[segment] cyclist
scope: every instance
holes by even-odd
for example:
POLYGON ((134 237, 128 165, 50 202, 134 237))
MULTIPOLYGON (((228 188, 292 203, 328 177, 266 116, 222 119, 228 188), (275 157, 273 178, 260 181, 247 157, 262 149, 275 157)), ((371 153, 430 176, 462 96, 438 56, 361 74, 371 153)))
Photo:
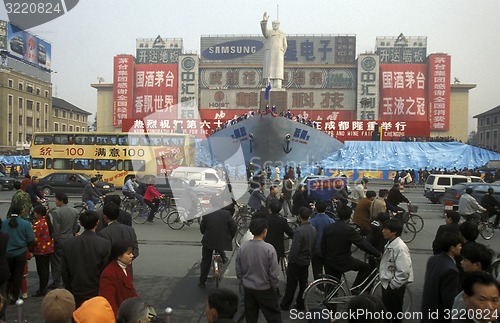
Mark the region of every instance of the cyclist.
POLYGON ((484 207, 479 204, 476 199, 472 196, 473 190, 471 187, 467 187, 464 194, 460 197, 459 202, 458 212, 461 216, 465 218, 466 221, 479 222, 481 217, 479 213, 483 213, 487 211, 484 207))
POLYGON ((147 222, 152 223, 154 222, 154 215, 158 209, 159 207, 160 198, 164 198, 164 195, 158 192, 154 186, 153 184, 149 183, 147 187, 146 191, 144 195, 144 200, 146 204, 150 207, 150 213, 148 217, 147 222))
POLYGON ((387 197, 386 202, 388 210, 402 214, 406 213, 405 212, 404 208, 399 207, 399 204, 403 202, 410 203, 412 203, 402 194, 401 190, 405 189, 403 185, 399 183, 395 183, 391 189, 390 189, 388 194, 387 197))
MULTIPOLYGON (((184 189, 180 195, 178 203, 183 209, 187 210, 187 218, 181 220, 186 221, 193 219, 197 217, 198 210, 200 203, 198 196, 194 192, 192 188, 196 186, 196 180, 189 180, 189 186, 184 189)), ((183 214, 181 214, 182 219, 183 214)))
POLYGON ((357 184, 354 188, 352 193, 351 200, 351 205, 352 209, 355 209, 360 199, 366 197, 365 192, 367 188, 368 179, 364 178, 357 183, 357 184))
MULTIPOLYGON (((343 212, 338 212, 339 220, 325 227, 324 230, 321 245, 322 256, 325 262, 324 266, 326 274, 331 275, 340 280, 343 273, 353 270, 358 272, 357 276, 352 286, 359 286, 368 276, 372 269, 370 265, 358 259, 352 257, 351 248, 352 244, 354 244, 364 251, 376 257, 380 257, 381 253, 376 249, 364 238, 360 234, 353 226, 349 224, 351 212, 343 212)), ((353 294, 359 293, 360 290, 354 290, 353 294)))
POLYGON ((496 217, 494 221, 494 228, 498 228, 499 223, 500 219, 500 202, 493 196, 494 192, 493 188, 490 187, 485 195, 482 197, 480 205, 487 209, 489 218, 495 215, 496 215, 496 217))
POLYGON ((129 179, 125 182, 125 184, 122 189, 122 194, 131 199, 136 199, 140 202, 143 207, 146 205, 144 201, 144 197, 136 191, 139 186, 138 182, 137 184, 137 179, 135 175, 131 175, 129 179))
POLYGON ((200 227, 200 231, 203 235, 202 242, 202 260, 200 266, 200 275, 198 287, 205 288, 205 284, 210 270, 210 265, 213 253, 215 251, 219 252, 222 258, 222 262, 226 263, 228 260, 225 254, 224 250, 232 251, 232 241, 237 229, 237 225, 229 211, 222 209, 223 203, 221 196, 216 196, 211 199, 211 204, 214 208, 215 211, 208 214, 203 217, 200 227))
POLYGON ((84 188, 82 195, 82 201, 86 203, 91 211, 95 210, 95 204, 96 204, 104 197, 96 187, 95 184, 98 180, 96 177, 92 177, 90 181, 84 188))

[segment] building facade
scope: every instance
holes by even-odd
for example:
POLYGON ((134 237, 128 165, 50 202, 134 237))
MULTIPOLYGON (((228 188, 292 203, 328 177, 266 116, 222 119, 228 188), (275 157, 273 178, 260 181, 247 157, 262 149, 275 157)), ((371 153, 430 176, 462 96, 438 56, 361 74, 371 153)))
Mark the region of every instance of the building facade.
POLYGON ((500 140, 499 136, 500 128, 500 106, 498 106, 480 114, 474 116, 477 120, 477 131, 476 135, 474 139, 474 144, 480 147, 482 147, 496 152, 500 152, 500 140))
MULTIPOLYGON (((341 140, 370 140, 374 123, 389 134, 382 140, 397 140, 403 137, 450 137, 463 141, 467 140, 467 120, 468 92, 474 85, 451 85, 451 57, 446 54, 427 54, 427 37, 377 37, 375 52, 356 55, 356 37, 351 35, 287 35, 288 46, 285 56, 284 81, 286 108, 280 107, 276 111, 286 110, 307 120, 314 121, 318 128, 341 140)), ((92 84, 97 90, 98 104, 98 131, 128 131, 138 124, 149 132, 175 132, 179 126, 185 132, 202 137, 207 135, 222 124, 243 115, 263 108, 266 77, 262 72, 263 52, 265 40, 261 35, 237 36, 202 36, 200 55, 186 55, 182 50, 182 40, 163 38, 137 40, 137 57, 130 55, 117 55, 114 59, 114 84, 92 84)), ((273 107, 272 88, 270 98, 264 103, 273 107)))
POLYGON ((51 44, 5 21, 0 21, 0 115, 4 116, 0 120, 0 154, 24 154, 28 152, 32 137, 35 132, 56 131, 74 131, 79 132, 87 131, 87 121, 89 113, 61 99, 53 98, 52 93, 51 72, 51 44))

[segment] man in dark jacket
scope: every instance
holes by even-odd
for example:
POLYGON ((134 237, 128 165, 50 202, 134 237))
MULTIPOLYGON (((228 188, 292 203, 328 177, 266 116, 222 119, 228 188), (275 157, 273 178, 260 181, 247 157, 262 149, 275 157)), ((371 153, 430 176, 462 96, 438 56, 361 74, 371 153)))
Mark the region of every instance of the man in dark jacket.
POLYGON ((84 227, 85 231, 80 235, 69 239, 64 243, 63 264, 63 277, 66 289, 70 290, 75 298, 76 307, 78 308, 83 302, 98 295, 99 281, 102 271, 108 263, 111 249, 111 243, 107 240, 96 235, 95 231, 99 219, 97 214, 93 211, 86 211, 79 216, 80 224, 84 227))
POLYGON ((37 206, 38 205, 43 201, 44 197, 42 193, 38 187, 38 184, 40 180, 37 176, 33 176, 32 178, 32 182, 26 187, 26 191, 30 196, 33 207, 37 206))
POLYGON ((270 243, 275 248, 277 255, 278 259, 285 257, 284 237, 285 233, 291 240, 293 237, 294 233, 288 224, 287 220, 279 215, 281 208, 281 203, 277 201, 274 201, 270 203, 269 209, 271 214, 268 217, 268 232, 264 242, 270 243))
POLYGON ((440 240, 443 234, 446 232, 457 234, 459 233, 459 226, 460 216, 457 212, 453 211, 445 212, 445 224, 439 226, 435 236, 434 242, 433 240, 432 244, 433 254, 436 255, 441 253, 441 249, 440 240))
POLYGON ((351 246, 354 244, 364 251, 376 257, 380 257, 381 253, 377 250, 364 238, 360 234, 353 226, 347 223, 350 219, 350 213, 346 212, 338 212, 339 220, 325 227, 323 234, 321 245, 322 254, 325 261, 325 273, 333 276, 340 280, 343 273, 353 270, 354 271, 359 271, 352 286, 355 287, 360 285, 370 273, 372 269, 370 265, 351 256, 351 246))
POLYGON ((494 222, 494 228, 498 228, 499 223, 500 219, 500 202, 493 196, 494 192, 493 188, 489 187, 487 192, 482 198, 480 204, 482 206, 487 209, 489 218, 490 217, 496 215, 494 222))
POLYGON ((405 187, 399 183, 395 183, 391 189, 389 191, 386 201, 389 205, 388 204, 388 209, 396 208, 399 211, 405 211, 404 209, 398 206, 401 202, 410 203, 410 202, 401 192, 401 190, 405 187))
POLYGON ((460 285, 459 273, 454 258, 460 255, 461 247, 461 241, 458 234, 446 233, 442 235, 441 241, 442 253, 430 257, 427 263, 422 298, 421 313, 423 313, 423 318, 420 322, 430 322, 434 321, 445 322, 451 322, 451 317, 446 315, 446 310, 451 311, 455 297, 460 291, 459 285, 460 285), (437 313, 438 317, 430 317, 430 313, 437 313))
POLYGON ((288 311, 293 300, 298 283, 299 287, 299 291, 296 300, 296 308, 299 310, 305 310, 304 305, 303 294, 306 288, 308 279, 309 265, 313 256, 316 242, 316 230, 309 222, 309 218, 311 214, 311 210, 303 206, 299 211, 299 215, 300 227, 295 231, 288 258, 287 278, 285 293, 280 305, 281 310, 288 311))
POLYGON ((198 287, 205 288, 205 283, 207 279, 210 268, 213 252, 216 251, 220 253, 224 263, 228 261, 223 250, 232 250, 232 241, 237 229, 237 225, 235 221, 228 210, 223 209, 223 203, 220 196, 216 196, 211 199, 211 204, 215 211, 208 214, 203 217, 200 227, 200 231, 203 235, 202 241, 202 258, 200 266, 200 275, 198 287))

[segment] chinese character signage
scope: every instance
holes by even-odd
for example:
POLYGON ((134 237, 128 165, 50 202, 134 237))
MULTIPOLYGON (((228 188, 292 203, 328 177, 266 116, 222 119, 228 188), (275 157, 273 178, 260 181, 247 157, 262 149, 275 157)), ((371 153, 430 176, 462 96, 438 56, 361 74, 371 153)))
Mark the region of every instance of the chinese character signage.
POLYGON ((136 64, 177 64, 179 61, 179 57, 181 54, 181 48, 136 48, 136 64))
POLYGON ((196 54, 185 54, 180 57, 179 72, 179 91, 178 96, 179 100, 178 109, 178 117, 183 118, 196 118, 198 111, 198 107, 199 91, 198 87, 199 71, 198 67, 199 59, 196 54))
MULTIPOLYGON (((347 140, 370 140, 376 124, 379 128, 382 134, 381 139, 387 141, 398 141, 403 137, 417 137, 426 138, 430 136, 429 121, 398 121, 352 120, 345 114, 341 113, 332 117, 332 114, 326 115, 321 112, 316 111, 311 114, 305 114, 299 111, 295 111, 297 116, 302 114, 308 116, 307 120, 293 121, 296 122, 307 123, 310 118, 312 126, 334 137, 343 142, 347 140)), ((180 130, 186 134, 192 134, 201 139, 205 138, 211 134, 225 123, 234 119, 234 116, 227 116, 227 118, 217 119, 173 119, 166 116, 159 116, 157 120, 127 119, 123 121, 122 131, 144 133, 174 133, 180 130)), ((232 125, 236 138, 245 130, 237 125, 237 123, 232 125)), ((305 141, 308 138, 301 138, 302 133, 292 135, 305 141)), ((209 113, 200 113, 208 117, 209 113)), ((256 115, 251 118, 260 118, 256 115)))
POLYGON ((9 54, 10 56, 21 60, 42 69, 49 70, 51 69, 51 46, 48 42, 44 41, 28 32, 9 23, 7 25, 7 39, 9 54))
POLYGON ((124 119, 131 117, 132 106, 133 102, 133 86, 132 88, 133 80, 134 58, 132 55, 120 55, 114 57, 114 74, 113 107, 113 126, 117 127, 121 127, 123 118, 124 119))
POLYGON ((396 37, 377 37, 376 42, 376 52, 380 58, 380 64, 421 64, 426 62, 427 37, 421 36, 411 36, 407 37, 402 34, 396 37))
POLYGON ((162 112, 177 116, 178 78, 178 64, 136 64, 134 70, 134 100, 132 112, 133 118, 143 118, 153 113, 162 112))
POLYGON ((358 58, 358 74, 357 103, 356 101, 357 109, 357 119, 362 120, 378 120, 379 92, 379 57, 374 54, 360 54, 358 58))
POLYGON ((429 111, 429 115, 431 126, 431 130, 436 131, 449 131, 450 115, 450 74, 451 56, 444 54, 431 54, 428 58, 429 80, 428 87, 429 111))
POLYGON ((395 120, 404 121, 408 120, 419 121, 428 121, 427 96, 427 64, 380 64, 380 71, 379 81, 380 93, 380 103, 379 120, 395 120))
MULTIPOLYGON (((324 109, 329 111, 334 110, 345 110, 352 111, 356 109, 354 105, 356 93, 354 89, 308 89, 291 89, 287 91, 287 95, 288 107, 283 107, 296 110, 324 109)), ((200 109, 258 109, 260 89, 230 89, 210 90, 202 89, 200 92, 200 109)), ((268 103, 272 106, 272 101, 268 103)))
MULTIPOLYGON (((287 35, 287 40, 288 46, 285 55, 285 64, 355 64, 356 42, 356 36, 339 36, 333 35, 315 36, 317 35, 305 36, 287 35)), ((201 38, 201 63, 207 63, 224 65, 227 64, 263 64, 263 59, 265 37, 231 37, 205 36, 201 38)))

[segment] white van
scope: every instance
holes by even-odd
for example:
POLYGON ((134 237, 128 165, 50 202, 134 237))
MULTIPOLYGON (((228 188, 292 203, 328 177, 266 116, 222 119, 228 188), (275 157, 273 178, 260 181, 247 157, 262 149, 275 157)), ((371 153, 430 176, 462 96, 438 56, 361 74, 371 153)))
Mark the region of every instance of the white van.
POLYGON ((443 197, 446 189, 456 184, 463 183, 480 182, 484 182, 480 177, 474 176, 457 175, 439 174, 432 174, 428 176, 424 186, 424 196, 428 198, 432 203, 443 203, 443 197))
POLYGON ((189 180, 189 181, 194 180, 196 181, 196 184, 202 187, 206 187, 218 189, 226 189, 227 183, 220 178, 215 170, 211 168, 199 167, 186 167, 182 166, 175 169, 171 172, 170 176, 175 177, 185 178, 189 180))

